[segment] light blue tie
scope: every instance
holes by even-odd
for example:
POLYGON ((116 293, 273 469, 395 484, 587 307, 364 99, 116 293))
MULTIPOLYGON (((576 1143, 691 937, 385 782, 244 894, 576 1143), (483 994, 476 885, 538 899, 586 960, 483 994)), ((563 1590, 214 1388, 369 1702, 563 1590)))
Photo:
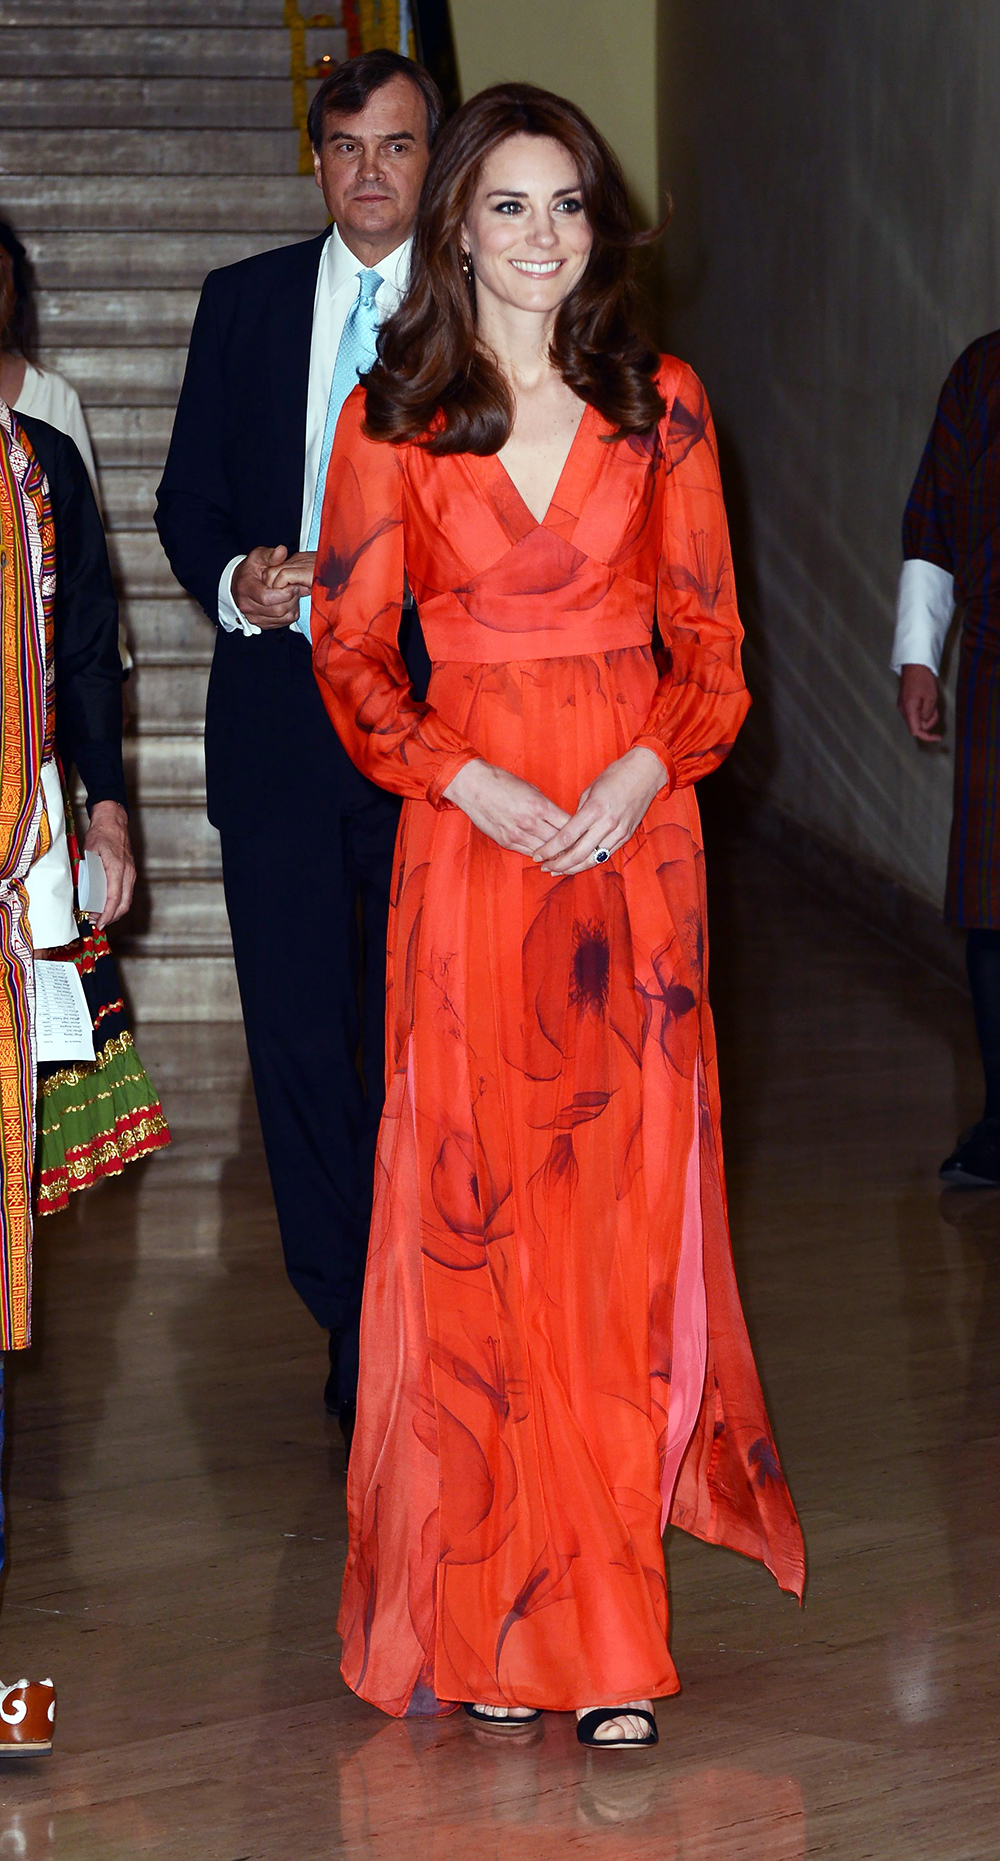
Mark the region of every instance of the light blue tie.
MULTIPOLYGON (((338 348, 329 397, 306 547, 310 551, 315 550, 318 542, 326 477, 338 418, 348 396, 357 385, 359 376, 369 370, 375 362, 379 319, 375 296, 383 281, 382 275, 375 269, 362 269, 358 274, 360 282, 359 294, 347 317, 338 348)), ((308 595, 301 598, 297 628, 310 640, 310 599, 308 595)))

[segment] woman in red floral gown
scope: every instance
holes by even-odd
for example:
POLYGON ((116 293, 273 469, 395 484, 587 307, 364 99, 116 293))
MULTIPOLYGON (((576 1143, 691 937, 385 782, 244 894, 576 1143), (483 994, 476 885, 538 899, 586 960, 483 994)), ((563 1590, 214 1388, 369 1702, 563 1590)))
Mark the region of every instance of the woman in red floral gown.
POLYGON ((800 1528, 774 1450, 735 1284, 723 1186, 715 1044, 707 996, 703 853, 693 784, 726 757, 748 708, 714 433, 702 386, 684 363, 651 353, 633 329, 628 209, 618 163, 576 107, 522 84, 483 92, 453 118, 434 154, 416 235, 412 287, 380 344, 380 364, 345 404, 331 458, 313 597, 314 666, 331 719, 359 768, 406 799, 398 842, 389 948, 388 1077, 364 1309, 358 1418, 349 1476, 350 1547, 341 1606, 344 1675, 355 1692, 392 1714, 447 1712, 464 1701, 482 1723, 509 1730, 545 1709, 576 1712, 583 1743, 653 1743, 652 1700, 680 1687, 670 1655, 662 1531, 667 1522, 765 1561, 783 1587, 802 1594, 800 1528), (413 700, 396 644, 405 581, 416 598, 434 671, 426 704, 413 700), (654 619, 666 654, 654 664, 654 619))

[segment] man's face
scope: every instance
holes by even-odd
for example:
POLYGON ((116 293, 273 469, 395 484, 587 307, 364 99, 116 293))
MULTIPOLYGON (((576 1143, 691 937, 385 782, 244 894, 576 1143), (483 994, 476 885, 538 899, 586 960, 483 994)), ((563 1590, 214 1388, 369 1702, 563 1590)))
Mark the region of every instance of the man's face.
POLYGON ((420 192, 429 159, 425 102, 419 88, 404 75, 396 75, 370 96, 362 111, 348 117, 329 109, 324 120, 322 145, 314 154, 315 174, 331 216, 352 253, 369 264, 376 264, 412 233, 420 192))

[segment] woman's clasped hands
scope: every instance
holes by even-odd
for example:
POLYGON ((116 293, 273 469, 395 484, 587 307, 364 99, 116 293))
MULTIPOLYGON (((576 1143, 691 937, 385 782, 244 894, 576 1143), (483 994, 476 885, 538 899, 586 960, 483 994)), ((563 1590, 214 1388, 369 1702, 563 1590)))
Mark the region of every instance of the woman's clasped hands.
POLYGON ((579 873, 596 864, 599 850, 611 855, 630 839, 642 821, 651 802, 668 779, 664 765, 652 750, 639 745, 608 766, 583 792, 573 816, 531 784, 501 768, 479 760, 465 764, 445 790, 445 797, 466 812, 472 823, 501 846, 532 858, 544 871, 560 877, 579 873))
POLYGON ((570 820, 569 814, 534 786, 506 770, 481 759, 463 765, 444 791, 445 798, 461 809, 478 829, 504 848, 533 858, 570 820))

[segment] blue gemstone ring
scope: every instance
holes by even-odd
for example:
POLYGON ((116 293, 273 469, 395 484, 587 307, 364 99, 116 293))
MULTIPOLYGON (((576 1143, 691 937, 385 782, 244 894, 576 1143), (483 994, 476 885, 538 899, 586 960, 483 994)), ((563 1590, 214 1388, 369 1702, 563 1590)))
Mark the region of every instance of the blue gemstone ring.
POLYGON ((595 851, 594 856, 595 862, 599 864, 607 863, 611 856, 609 849, 602 847, 598 847, 595 851))

